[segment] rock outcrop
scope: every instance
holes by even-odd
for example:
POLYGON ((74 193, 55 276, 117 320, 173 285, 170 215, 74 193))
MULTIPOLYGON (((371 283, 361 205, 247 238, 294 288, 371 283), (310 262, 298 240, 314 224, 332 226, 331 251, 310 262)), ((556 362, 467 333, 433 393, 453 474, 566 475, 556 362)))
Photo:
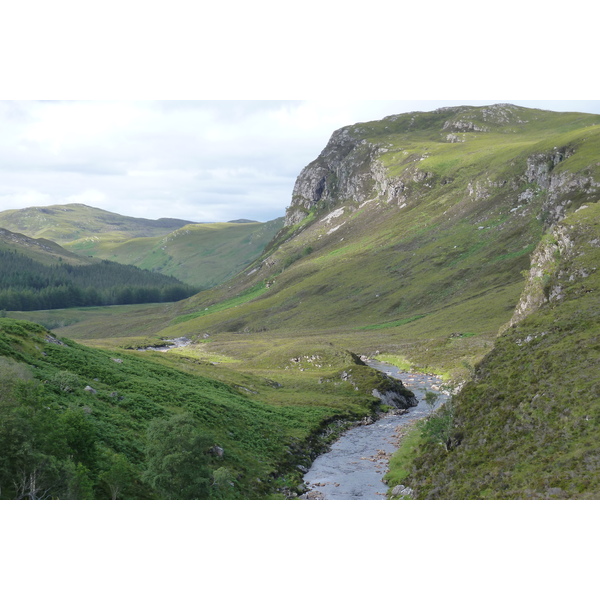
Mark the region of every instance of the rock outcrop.
POLYGON ((395 408, 406 409, 412 407, 417 406, 418 402, 413 392, 404 387, 400 380, 384 376, 382 384, 372 390, 372 395, 380 400, 382 404, 395 408))

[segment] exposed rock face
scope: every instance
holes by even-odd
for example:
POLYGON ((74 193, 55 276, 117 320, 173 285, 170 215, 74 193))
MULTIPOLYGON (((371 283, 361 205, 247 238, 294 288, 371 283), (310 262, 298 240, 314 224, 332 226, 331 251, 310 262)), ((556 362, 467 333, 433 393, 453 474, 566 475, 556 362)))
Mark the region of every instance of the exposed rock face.
MULTIPOLYGON (((325 210, 349 201, 359 206, 374 200, 397 204, 401 208, 413 204, 425 193, 439 184, 445 185, 448 181, 438 181, 433 174, 420 167, 420 162, 430 156, 404 152, 401 176, 391 176, 382 158, 390 149, 384 138, 370 137, 366 129, 359 124, 336 130, 319 157, 303 169, 295 183, 291 204, 287 210, 284 226, 289 227, 300 223, 316 206, 325 210)), ((591 177, 566 171, 554 171, 559 164, 574 154, 573 147, 555 147, 551 152, 533 154, 527 158, 522 175, 510 181, 492 181, 485 176, 469 182, 465 192, 479 200, 487 198, 493 189, 509 184, 519 202, 526 203, 531 200, 536 190, 546 195, 542 210, 544 221, 548 227, 563 218, 575 192, 587 191, 597 193, 600 185, 591 177), (523 192, 523 182, 531 187, 523 192)), ((440 141, 455 143, 466 142, 465 136, 474 132, 486 133, 494 128, 525 124, 520 108, 509 104, 500 104, 484 108, 462 107, 437 110, 447 118, 439 124, 440 141)), ((398 115, 386 118, 389 123, 408 115, 398 115)), ((410 131, 413 121, 409 121, 405 126, 410 131)))
POLYGON ((303 169, 296 181, 293 192, 292 203, 287 212, 284 225, 291 226, 301 221, 317 202, 326 205, 331 205, 340 199, 352 199, 360 201, 367 199, 373 188, 372 164, 378 152, 377 147, 353 135, 348 127, 337 130, 333 133, 327 145, 318 158, 303 169))
MULTIPOLYGON (((589 277, 591 271, 586 268, 577 268, 572 266, 567 271, 559 266, 570 262, 575 256, 584 256, 585 250, 581 241, 573 238, 573 233, 569 227, 562 223, 558 223, 551 228, 548 234, 539 244, 531 256, 531 265, 526 284, 511 320, 502 330, 516 324, 547 302, 561 301, 564 297, 563 285, 568 282, 577 281, 589 277)), ((594 240, 588 240, 587 245, 591 247, 597 247, 594 240)), ((589 207, 583 205, 577 212, 584 210, 589 207)))
POLYGON ((386 377, 383 385, 378 388, 372 390, 372 395, 380 400, 382 404, 396 408, 404 409, 417 406, 418 402, 413 392, 404 387, 401 381, 386 377))

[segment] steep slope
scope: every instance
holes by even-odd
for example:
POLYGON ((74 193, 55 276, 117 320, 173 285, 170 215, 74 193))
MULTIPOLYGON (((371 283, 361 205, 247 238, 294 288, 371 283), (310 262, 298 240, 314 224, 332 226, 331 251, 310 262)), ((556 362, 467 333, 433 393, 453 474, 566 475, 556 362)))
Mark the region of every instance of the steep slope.
POLYGON ((439 444, 424 444, 415 458, 406 482, 420 498, 535 498, 600 498, 600 450, 597 442, 600 432, 600 282, 600 204, 582 207, 551 230, 533 254, 529 279, 511 325, 498 339, 493 350, 476 369, 473 380, 453 401, 453 422, 447 433, 448 452, 439 444))
POLYGON ((242 271, 245 267, 256 259, 283 225, 283 217, 265 223, 253 222, 243 220, 228 223, 190 224, 164 235, 148 237, 137 237, 126 240, 111 238, 105 235, 88 237, 69 243, 65 246, 76 253, 133 265, 175 277, 191 285, 205 289, 219 284, 242 271))
POLYGON ((277 335, 327 331, 356 351, 379 348, 411 356, 411 362, 422 368, 440 367, 461 346, 455 358, 483 355, 499 328, 509 320, 524 286, 522 272, 528 269, 530 255, 548 227, 584 203, 596 202, 600 196, 600 116, 525 109, 508 104, 485 107, 456 107, 425 113, 411 113, 346 127, 334 133, 325 149, 298 177, 284 226, 262 257, 231 282, 184 302, 172 331, 277 335))
POLYGON ((392 388, 410 400, 412 393, 362 364, 356 357, 325 344, 319 357, 321 363, 308 377, 303 371, 278 372, 276 381, 263 373, 252 375, 214 363, 215 356, 92 349, 57 336, 37 324, 0 318, 0 499, 30 498, 97 499, 211 498, 220 499, 263 498, 302 480, 298 465, 306 466, 347 423, 367 417, 382 406, 372 394, 373 388, 388 393, 392 388), (163 469, 152 458, 165 448, 163 469), (190 449, 186 442, 193 438, 201 444, 190 449))
POLYGON ((35 238, 44 237, 61 245, 84 237, 108 234, 116 235, 123 239, 161 235, 168 233, 191 223, 191 221, 167 218, 155 220, 125 216, 80 204, 68 204, 43 207, 34 207, 0 212, 0 227, 35 238))
POLYGON ((11 252, 17 252, 22 255, 46 265, 55 265, 62 261, 72 265, 88 265, 94 262, 88 258, 70 252, 54 242, 42 238, 38 239, 34 239, 22 234, 13 232, 0 227, 0 250, 11 252))
POLYGON ((134 267, 92 258, 81 257, 48 240, 32 238, 0 228, 0 309, 15 311, 120 304, 131 304, 182 300, 197 291, 174 278, 134 267))

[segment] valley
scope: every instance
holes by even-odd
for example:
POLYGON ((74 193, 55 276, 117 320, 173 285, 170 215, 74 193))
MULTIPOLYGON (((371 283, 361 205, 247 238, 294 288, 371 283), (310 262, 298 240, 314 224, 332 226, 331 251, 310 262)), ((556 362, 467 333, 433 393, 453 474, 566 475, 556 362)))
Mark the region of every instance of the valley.
MULTIPOLYGON (((106 259, 151 270, 205 289, 184 299, 158 303, 5 311, 0 319, 0 351, 6 383, 2 411, 36 441, 26 463, 18 463, 19 439, 10 442, 0 476, 8 483, 10 473, 42 471, 61 494, 89 498, 179 498, 250 499, 299 497, 303 490, 302 473, 347 427, 391 410, 378 397, 392 391, 399 407, 411 393, 363 361, 372 356, 408 371, 438 374, 455 393, 450 401, 412 430, 391 467, 393 484, 409 486, 417 499, 600 498, 597 440, 600 414, 597 404, 600 368, 598 275, 600 226, 600 115, 557 113, 502 104, 486 107, 455 107, 393 116, 336 130, 319 156, 299 173, 285 217, 266 223, 197 224, 167 219, 121 221, 80 205, 1 213, 0 225, 15 235, 50 238, 54 254, 79 260, 106 259), (188 480, 171 484, 155 458, 168 451, 156 442, 159 429, 175 446, 188 480), (49 432, 51 423, 41 419, 37 438, 27 428, 19 403, 36 415, 45 402, 69 446, 58 447, 49 432), (183 336, 191 342, 162 354, 137 350, 183 336), (190 451, 196 463, 184 463, 185 445, 174 433, 181 426, 199 445, 190 451), (86 423, 87 437, 79 442, 72 423, 86 423)), ((18 485, 3 483, 2 494, 18 494, 18 485)))

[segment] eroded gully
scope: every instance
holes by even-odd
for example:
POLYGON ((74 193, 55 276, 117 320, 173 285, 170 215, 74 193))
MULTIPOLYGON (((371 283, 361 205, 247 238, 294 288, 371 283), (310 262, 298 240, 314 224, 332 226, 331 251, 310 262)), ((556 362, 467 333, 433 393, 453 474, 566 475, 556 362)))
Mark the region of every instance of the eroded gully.
POLYGON ((308 499, 337 500, 385 500, 388 487, 382 480, 386 472, 390 455, 397 449, 402 428, 406 425, 428 414, 430 409, 423 399, 428 390, 439 394, 438 405, 443 403, 449 396, 448 392, 439 390, 442 383, 440 378, 431 375, 405 372, 394 366, 369 359, 368 365, 402 381, 405 386, 414 392, 420 403, 401 415, 386 415, 370 425, 359 426, 345 432, 331 447, 330 451, 318 457, 304 477, 308 492, 301 497, 308 499))

